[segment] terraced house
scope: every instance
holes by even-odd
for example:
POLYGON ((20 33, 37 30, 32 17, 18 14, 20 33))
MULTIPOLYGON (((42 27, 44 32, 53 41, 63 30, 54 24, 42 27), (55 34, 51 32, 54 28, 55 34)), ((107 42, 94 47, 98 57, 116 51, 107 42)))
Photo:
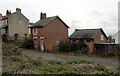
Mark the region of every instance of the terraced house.
POLYGON ((5 17, 4 15, 3 17, 1 13, 0 17, 1 16, 0 26, 2 34, 8 35, 10 39, 18 38, 19 39, 23 39, 24 37, 28 37, 29 35, 28 27, 29 25, 29 20, 21 13, 21 9, 17 8, 16 7, 16 12, 12 13, 10 13, 12 12, 7 10, 6 13, 5 17))
POLYGON ((42 51, 53 51, 54 48, 58 46, 60 41, 68 39, 68 29, 69 27, 57 16, 50 17, 46 17, 46 13, 43 13, 41 12, 40 20, 35 23, 31 26, 30 27, 31 31, 30 36, 33 41, 34 47, 37 48, 42 51))

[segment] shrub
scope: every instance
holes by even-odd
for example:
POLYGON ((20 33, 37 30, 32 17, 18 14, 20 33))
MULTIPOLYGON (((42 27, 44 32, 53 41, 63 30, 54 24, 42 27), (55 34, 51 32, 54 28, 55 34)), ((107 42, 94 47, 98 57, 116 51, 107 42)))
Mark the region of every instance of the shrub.
POLYGON ((81 41, 79 41, 76 46, 78 47, 76 49, 78 50, 83 54, 87 53, 88 49, 88 46, 86 45, 87 44, 81 41))
POLYGON ((29 39, 25 39, 21 44, 19 47, 27 49, 33 49, 34 48, 33 45, 33 41, 29 39))
POLYGON ((77 43, 71 43, 71 51, 77 51, 77 43))
POLYGON ((70 52, 71 50, 71 43, 68 41, 61 41, 59 45, 59 51, 62 52, 70 52))
POLYGON ((4 42, 8 42, 7 36, 8 35, 4 34, 2 36, 2 41, 4 42))
POLYGON ((117 45, 117 50, 120 50, 120 44, 117 45))

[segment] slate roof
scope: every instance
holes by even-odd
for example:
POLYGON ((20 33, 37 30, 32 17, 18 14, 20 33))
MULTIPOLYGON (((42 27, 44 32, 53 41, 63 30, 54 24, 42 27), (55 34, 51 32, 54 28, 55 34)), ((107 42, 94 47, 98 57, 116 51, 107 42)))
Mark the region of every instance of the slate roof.
POLYGON ((76 29, 75 32, 68 38, 77 38, 90 39, 94 39, 99 32, 102 31, 105 37, 107 38, 107 37, 103 31, 101 27, 100 29, 76 29))
POLYGON ((44 19, 38 21, 31 26, 29 26, 30 28, 37 27, 42 27, 46 25, 50 22, 56 18, 59 18, 66 26, 66 27, 70 28, 57 16, 52 16, 54 17, 48 17, 44 19))
POLYGON ((45 25, 51 21, 58 16, 54 16, 52 17, 48 17, 42 20, 40 20, 33 24, 34 25, 29 27, 41 27, 45 25))

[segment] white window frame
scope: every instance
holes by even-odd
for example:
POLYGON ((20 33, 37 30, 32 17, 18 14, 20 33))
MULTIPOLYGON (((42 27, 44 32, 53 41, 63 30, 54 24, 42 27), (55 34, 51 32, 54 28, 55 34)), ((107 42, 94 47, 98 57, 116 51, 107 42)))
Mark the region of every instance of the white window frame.
POLYGON ((104 40, 104 37, 105 36, 101 35, 101 40, 104 40))

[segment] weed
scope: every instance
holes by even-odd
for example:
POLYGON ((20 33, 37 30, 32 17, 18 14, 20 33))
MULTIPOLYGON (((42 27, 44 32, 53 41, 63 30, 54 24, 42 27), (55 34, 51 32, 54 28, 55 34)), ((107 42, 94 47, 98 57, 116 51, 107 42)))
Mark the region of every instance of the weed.
POLYGON ((3 71, 2 76, 9 76, 11 74, 8 72, 4 72, 3 71))
POLYGON ((40 66, 42 64, 41 60, 32 60, 33 67, 34 66, 40 66))
POLYGON ((55 60, 49 60, 48 63, 51 64, 58 64, 62 65, 63 63, 59 61, 55 60))
POLYGON ((109 68, 108 70, 105 66, 98 64, 97 64, 95 68, 99 71, 103 71, 102 74, 105 74, 103 73, 108 74, 113 74, 113 73, 109 68))
POLYGON ((83 68, 89 70, 93 69, 92 68, 92 66, 88 65, 85 66, 84 64, 83 68))
POLYGON ((22 59, 18 56, 11 56, 11 60, 14 61, 22 61, 22 59))
POLYGON ((106 67, 102 65, 98 64, 97 64, 95 68, 99 71, 105 71, 106 67))
POLYGON ((78 61, 74 60, 72 61, 70 61, 69 64, 84 64, 82 63, 89 64, 94 64, 94 62, 93 62, 82 60, 78 61))
POLYGON ((50 72, 54 72, 55 70, 55 68, 53 67, 48 67, 44 66, 41 68, 41 72, 42 71, 45 73, 50 72))
POLYGON ((66 68, 61 66, 57 66, 57 70, 58 72, 62 71, 66 71, 67 69, 66 68))
POLYGON ((120 67, 117 67, 116 70, 120 70, 120 67))
POLYGON ((70 74, 71 75, 78 74, 80 73, 69 71, 64 71, 57 73, 60 74, 70 74))

